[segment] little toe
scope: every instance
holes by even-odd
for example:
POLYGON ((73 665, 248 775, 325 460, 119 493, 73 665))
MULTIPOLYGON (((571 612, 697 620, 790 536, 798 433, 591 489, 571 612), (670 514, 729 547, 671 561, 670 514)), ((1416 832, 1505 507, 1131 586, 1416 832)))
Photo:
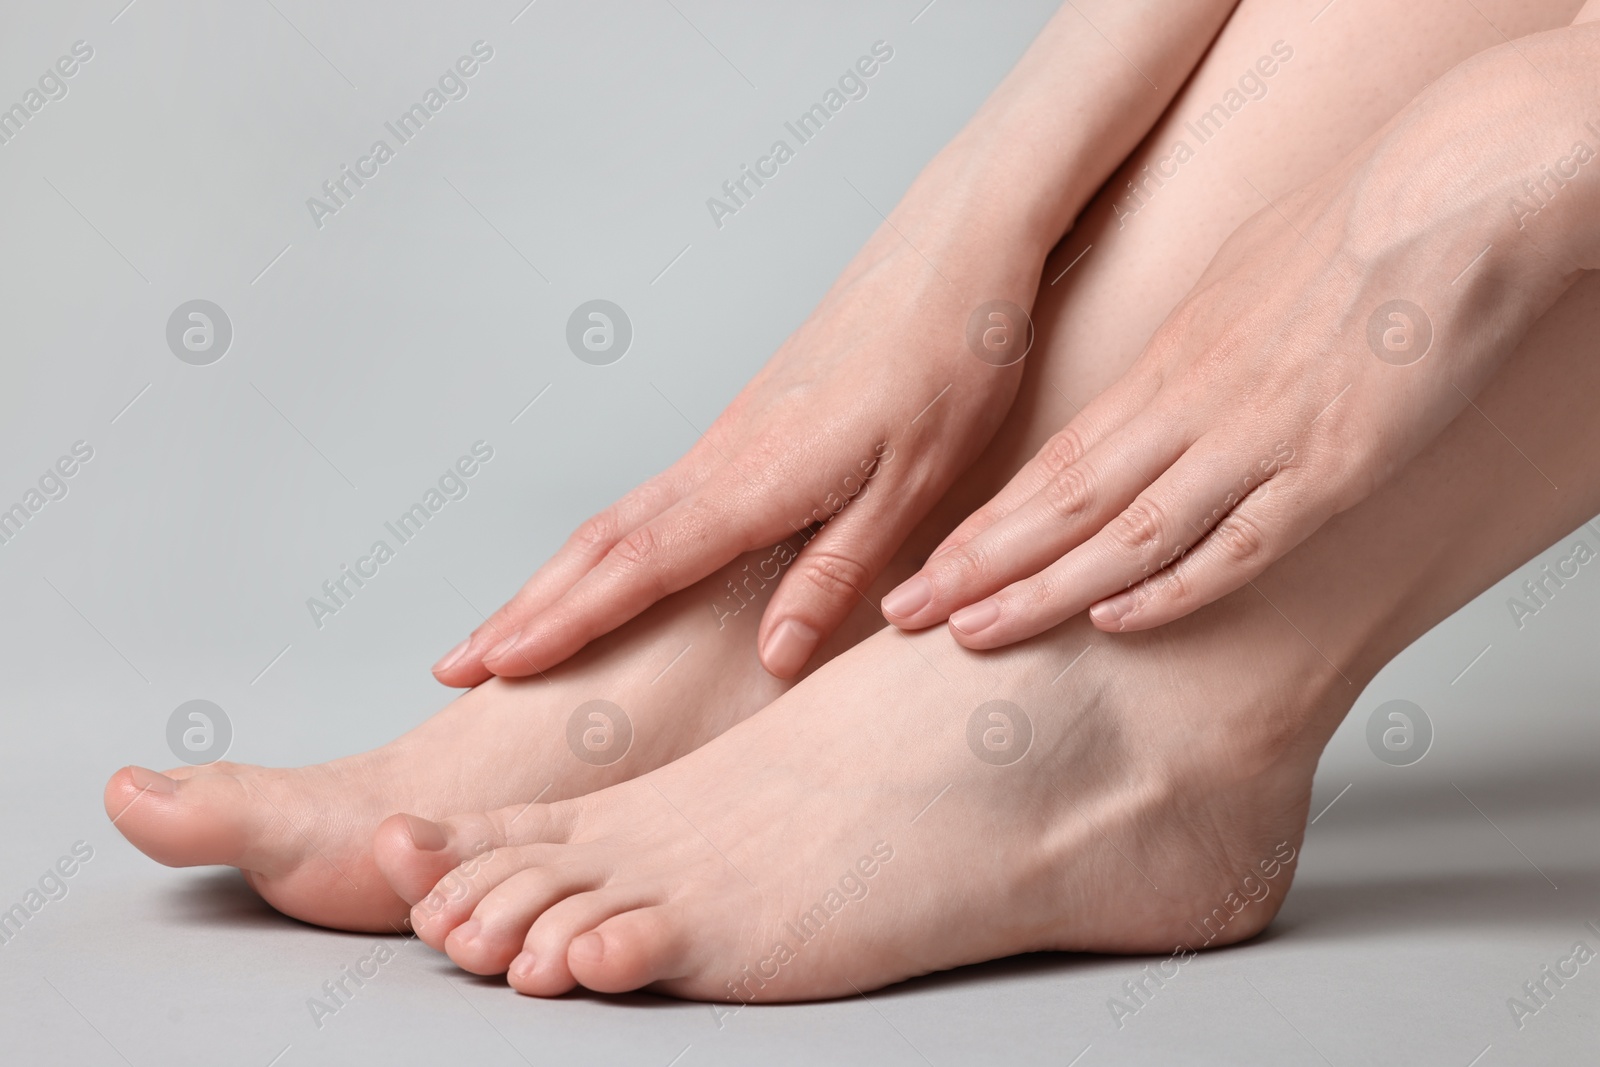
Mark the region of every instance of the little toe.
POLYGON ((668 981, 689 974, 692 943, 684 918, 670 906, 657 906, 621 912, 573 940, 567 954, 568 969, 579 984, 596 992, 617 993, 639 989, 658 981, 668 981))
POLYGON ((508 968, 508 982, 519 992, 540 997, 559 996, 575 988, 578 982, 567 962, 572 942, 618 914, 660 903, 654 892, 637 886, 603 889, 568 897, 551 906, 534 922, 519 953, 508 968))

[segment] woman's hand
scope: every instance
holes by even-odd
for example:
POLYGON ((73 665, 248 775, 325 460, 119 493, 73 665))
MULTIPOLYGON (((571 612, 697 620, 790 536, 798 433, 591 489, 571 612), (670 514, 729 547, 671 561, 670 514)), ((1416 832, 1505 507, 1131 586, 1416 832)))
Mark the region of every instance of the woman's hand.
POLYGON ((954 140, 938 154, 815 312, 682 460, 585 524, 521 591, 433 669, 447 685, 474 685, 494 674, 520 677, 550 667, 667 595, 708 575, 743 552, 774 545, 762 565, 764 578, 783 572, 757 634, 762 662, 774 675, 793 677, 854 605, 902 540, 994 433, 1018 386, 1020 347, 1032 330, 1017 314, 1031 304, 1044 258, 1094 191, 1146 133, 1198 60, 1236 0, 1082 0, 1062 6, 1012 72, 954 140), (990 314, 990 302, 1011 304, 1010 313, 990 314))
POLYGON ((883 599, 885 617, 909 629, 948 619, 956 639, 971 649, 994 648, 1038 634, 1085 609, 1104 631, 1145 629, 1173 620, 1245 584, 1335 514, 1361 500, 1414 455, 1463 409, 1529 327, 1584 268, 1599 267, 1593 236, 1600 198, 1600 105, 1586 116, 1580 98, 1553 88, 1593 84, 1596 26, 1533 37, 1484 54, 1440 80, 1333 173, 1252 217, 1225 243, 1191 294, 1167 319, 1130 372, 1090 403, 991 501, 952 533, 917 574, 883 599), (1523 186, 1551 172, 1564 176, 1536 199, 1523 186), (1552 40, 1585 33, 1588 50, 1562 52, 1552 40))
POLYGON ((441 679, 468 685, 494 673, 515 677, 548 668, 668 595, 711 574, 744 552, 770 547, 759 577, 777 583, 757 637, 761 660, 774 675, 792 677, 855 606, 901 542, 996 431, 1015 393, 1031 328, 1025 319, 991 328, 992 353, 981 359, 966 344, 967 321, 977 305, 990 299, 1030 305, 1051 237, 1022 246, 1015 234, 994 240, 980 229, 946 242, 931 219, 924 225, 897 212, 849 267, 820 305, 682 459, 582 525, 512 600, 486 622, 457 656, 435 668, 441 679))

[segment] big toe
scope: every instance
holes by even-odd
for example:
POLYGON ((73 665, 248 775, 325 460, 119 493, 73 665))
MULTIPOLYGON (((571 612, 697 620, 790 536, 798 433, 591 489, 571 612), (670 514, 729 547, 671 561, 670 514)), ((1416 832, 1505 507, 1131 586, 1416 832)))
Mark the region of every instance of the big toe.
POLYGON ((137 766, 125 767, 112 776, 104 792, 105 808, 114 825, 138 849, 159 862, 173 867, 224 864, 270 873, 293 862, 295 858, 270 845, 264 830, 263 799, 231 772, 232 765, 214 765, 178 779, 137 766))

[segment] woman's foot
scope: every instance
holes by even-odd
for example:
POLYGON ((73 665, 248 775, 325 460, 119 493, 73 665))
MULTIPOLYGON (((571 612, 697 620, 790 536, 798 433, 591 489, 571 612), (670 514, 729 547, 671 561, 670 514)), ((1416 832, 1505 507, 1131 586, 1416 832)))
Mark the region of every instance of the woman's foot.
MULTIPOLYGON (((756 657, 754 633, 762 605, 737 606, 724 583, 741 575, 733 568, 672 597, 544 677, 512 682, 495 679, 463 695, 425 723, 377 750, 316 766, 285 770, 222 762, 160 774, 134 766, 114 774, 105 790, 105 808, 121 832, 144 853, 170 866, 231 865, 275 908, 297 919, 341 929, 380 931, 403 928, 408 906, 389 887, 373 860, 374 831, 387 816, 402 810, 429 816, 579 795, 626 779, 681 756, 768 702, 787 686, 764 673, 756 657)), ((413 841, 402 822, 376 840, 376 847, 409 852, 427 839, 413 841)), ((746 587, 745 598, 764 595, 762 590, 746 587)))
POLYGON ((768 709, 671 765, 586 797, 442 820, 427 847, 386 852, 380 863, 401 894, 418 901, 410 916, 419 936, 471 972, 503 974, 524 994, 558 995, 578 985, 609 993, 645 987, 695 999, 775 1001, 838 996, 961 964, 1043 949, 1154 953, 1226 943, 1255 934, 1275 913, 1292 877, 1317 753, 1356 692, 1254 593, 1149 634, 1106 636, 1077 621, 1015 648, 979 656, 958 648, 945 633, 881 633, 824 667, 768 709))

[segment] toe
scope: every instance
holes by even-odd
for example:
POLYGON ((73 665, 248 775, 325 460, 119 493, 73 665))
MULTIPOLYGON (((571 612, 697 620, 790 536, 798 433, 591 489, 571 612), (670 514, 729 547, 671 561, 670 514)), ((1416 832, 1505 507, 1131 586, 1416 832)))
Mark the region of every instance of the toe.
POLYGON ((445 874, 425 897, 410 908, 411 927, 424 942, 441 951, 445 951, 447 938, 457 927, 470 920, 481 903, 500 885, 525 870, 543 868, 571 855, 562 851, 565 846, 550 844, 536 844, 495 848, 472 856, 445 874))
POLYGON ((671 906, 626 911, 611 918, 573 940, 567 954, 568 969, 579 984, 596 992, 617 993, 639 989, 654 982, 679 978, 688 973, 691 941, 687 934, 687 925, 671 906))
POLYGON ((295 865, 302 847, 273 827, 282 821, 263 796, 233 773, 231 763, 188 773, 181 780, 136 766, 124 767, 109 780, 103 796, 107 814, 127 839, 147 855, 168 866, 233 865, 271 874, 295 865))
POLYGON ((564 840, 558 817, 549 805, 523 804, 488 812, 466 814, 434 822, 409 814, 393 815, 380 824, 373 836, 374 859, 395 892, 408 903, 416 905, 456 868, 506 847, 564 840))
POLYGON ((453 930, 446 939, 445 950, 454 962, 469 972, 488 975, 505 973, 511 961, 521 950, 531 926, 547 909, 566 897, 596 889, 605 879, 598 867, 557 864, 525 868, 510 876, 492 889, 477 906, 470 919, 453 930))
POLYGON ((659 904, 654 894, 639 887, 604 888, 568 897, 551 906, 534 922, 519 953, 508 968, 508 982, 520 993, 537 996, 558 996, 572 990, 578 983, 568 964, 568 954, 573 941, 620 913, 659 904))

